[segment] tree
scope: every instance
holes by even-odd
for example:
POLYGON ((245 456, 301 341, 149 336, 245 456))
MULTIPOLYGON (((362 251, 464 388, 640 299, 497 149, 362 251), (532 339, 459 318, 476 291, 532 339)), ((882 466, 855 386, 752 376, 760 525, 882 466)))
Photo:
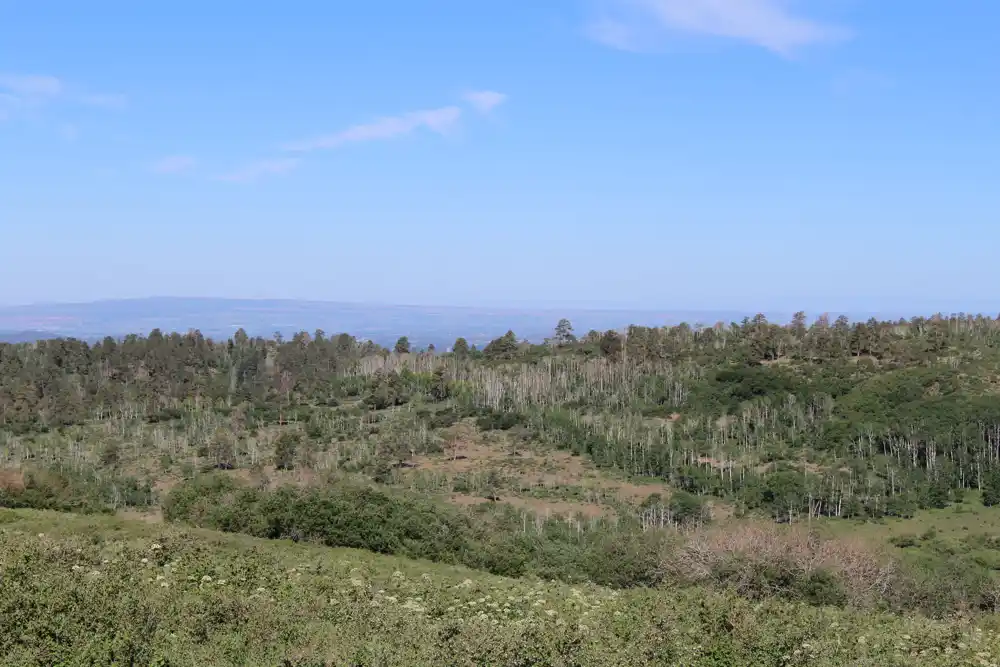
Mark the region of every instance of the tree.
POLYGON ((279 437, 275 443, 275 467, 278 469, 288 470, 294 468, 294 461, 301 438, 300 434, 296 432, 285 432, 279 437))
POLYGON ((510 359, 514 357, 518 349, 518 342, 516 336, 512 330, 508 330, 506 334, 490 342, 484 350, 484 355, 490 359, 510 359))
POLYGON ((439 367, 434 371, 430 388, 430 395, 437 401, 442 401, 447 399, 450 394, 450 384, 447 379, 444 367, 439 367))
POLYGON ((600 338, 600 347, 602 354, 606 357, 617 357, 623 349, 623 343, 621 335, 616 330, 607 330, 600 338))
POLYGON ((791 329, 794 336, 800 342, 804 339, 807 331, 807 321, 805 311, 799 311, 794 314, 791 325, 791 329))
POLYGON ((558 323, 554 332, 554 341, 557 346, 564 346, 576 342, 577 339, 573 331, 572 323, 566 318, 562 318, 558 323))
POLYGON ((467 340, 463 337, 458 337, 455 341, 452 347, 452 352, 459 357, 464 357, 469 354, 470 348, 467 340))
POLYGON ((220 428, 216 432, 209 440, 207 450, 208 457, 212 460, 213 465, 217 468, 224 469, 232 469, 235 465, 236 461, 235 456, 236 440, 233 434, 228 430, 220 428))
POLYGON ((1000 472, 994 470, 987 474, 983 481, 982 502, 984 506, 990 507, 1000 504, 1000 472))
POLYGON ((397 341, 394 348, 394 352, 397 354, 408 354, 410 351, 410 344, 407 336, 401 336, 397 341))

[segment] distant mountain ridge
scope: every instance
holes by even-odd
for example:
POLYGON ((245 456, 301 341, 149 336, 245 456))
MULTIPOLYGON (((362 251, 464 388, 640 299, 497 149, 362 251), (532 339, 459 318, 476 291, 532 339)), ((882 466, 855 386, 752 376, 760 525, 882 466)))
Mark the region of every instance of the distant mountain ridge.
MULTIPOLYGON (((302 330, 312 332, 319 328, 330 334, 345 332, 386 345, 405 334, 415 346, 447 347, 460 335, 479 346, 511 329, 521 338, 539 342, 550 334, 560 318, 569 318, 579 336, 591 329, 617 329, 631 324, 659 326, 683 322, 709 324, 739 320, 752 313, 729 311, 672 311, 557 308, 503 308, 448 306, 387 305, 295 300, 156 297, 152 298, 0 307, 0 333, 0 340, 30 340, 58 336, 92 339, 161 330, 165 332, 198 330, 208 337, 227 338, 240 327, 252 335, 270 336, 277 331, 286 336, 302 330)), ((768 314, 787 319, 789 314, 768 314)))
POLYGON ((17 343, 30 342, 57 337, 59 334, 43 331, 30 331, 0 331, 0 343, 17 343))

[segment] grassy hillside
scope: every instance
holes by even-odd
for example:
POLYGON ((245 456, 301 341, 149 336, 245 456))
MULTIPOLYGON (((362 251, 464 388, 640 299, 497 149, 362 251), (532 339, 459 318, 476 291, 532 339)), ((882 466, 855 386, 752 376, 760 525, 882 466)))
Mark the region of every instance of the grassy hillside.
POLYGON ((733 595, 694 589, 616 591, 588 584, 573 586, 533 579, 508 579, 461 568, 346 549, 336 549, 177 528, 143 521, 24 510, 3 510, 0 519, 0 664, 282 665, 687 665, 691 666, 756 665, 997 665, 1000 647, 996 624, 988 619, 933 621, 871 612, 847 611, 769 600, 753 603, 733 595))
POLYGON ((283 659, 355 664, 801 664, 815 651, 821 664, 881 664, 927 658, 951 665, 972 639, 939 639, 988 630, 1000 603, 1000 322, 962 315, 896 322, 794 321, 781 327, 760 317, 727 325, 637 328, 576 336, 564 320, 544 346, 524 343, 511 331, 479 350, 459 338, 448 353, 413 349, 405 336, 391 350, 345 335, 299 334, 288 340, 251 338, 241 331, 224 341, 158 331, 92 344, 71 340, 0 346, 0 507, 8 507, 5 569, 21 578, 6 607, 31 633, 6 640, 8 653, 47 665, 98 650, 91 663, 146 663, 154 653, 182 662, 246 658, 267 665, 283 659), (125 570, 106 555, 136 544, 125 560, 147 558, 153 542, 205 567, 175 581, 167 571, 125 570), (548 599, 572 600, 572 586, 593 597, 586 608, 550 607, 532 597, 541 580, 548 599), (385 592, 398 583, 379 563, 420 575, 399 594, 385 592), (415 654, 379 653, 388 638, 412 637, 415 654), (344 558, 374 568, 362 580, 336 565, 344 558), (230 561, 263 582, 244 591, 230 561), (454 588, 468 577, 479 596, 468 600, 454 588), (295 567, 285 598, 269 593, 295 567), (509 614, 490 592, 494 585, 507 591, 509 614), (302 568, 305 556, 325 563, 319 571, 302 568), (31 510, 67 512, 61 520, 31 510))

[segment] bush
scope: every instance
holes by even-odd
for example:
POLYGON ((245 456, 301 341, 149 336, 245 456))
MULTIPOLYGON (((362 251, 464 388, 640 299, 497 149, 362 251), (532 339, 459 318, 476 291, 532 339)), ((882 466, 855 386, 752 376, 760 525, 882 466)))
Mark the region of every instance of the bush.
POLYGON ((0 663, 14 665, 275 665, 305 667, 344 665, 487 665, 521 667, 529 665, 726 667, 740 665, 867 665, 885 667, 980 665, 1000 653, 1000 640, 986 618, 934 621, 878 613, 814 608, 776 600, 753 602, 709 590, 641 589, 620 593, 593 586, 510 580, 404 560, 337 551, 294 549, 191 534, 161 526, 152 540, 147 526, 131 535, 128 524, 105 525, 68 518, 63 525, 87 535, 37 536, 38 530, 4 529, 0 559, 5 564, 0 595, 0 663))
POLYGON ((267 538, 303 540, 331 546, 360 548, 376 552, 464 565, 508 576, 534 575, 573 582, 588 580, 621 587, 654 585, 661 580, 657 546, 667 533, 643 533, 637 529, 589 528, 584 531, 560 521, 544 521, 538 529, 533 519, 509 507, 487 503, 471 511, 437 503, 421 495, 400 491, 388 491, 349 482, 338 482, 322 488, 285 487, 272 491, 244 487, 221 475, 204 475, 176 486, 165 500, 163 512, 165 520, 267 538))
POLYGON ((5 473, 0 482, 0 507, 45 509, 83 513, 110 513, 125 507, 147 507, 152 503, 153 495, 149 484, 140 482, 134 478, 125 476, 96 475, 81 471, 36 468, 23 471, 18 477, 17 483, 10 483, 15 478, 12 472, 5 473))

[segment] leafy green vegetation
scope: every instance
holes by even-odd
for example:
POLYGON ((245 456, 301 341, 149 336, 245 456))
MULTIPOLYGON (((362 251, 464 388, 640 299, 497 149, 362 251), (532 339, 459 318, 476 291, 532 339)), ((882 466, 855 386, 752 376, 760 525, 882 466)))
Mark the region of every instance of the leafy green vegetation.
MULTIPOLYGON (((658 609, 670 600, 741 600, 800 618, 836 613, 881 624, 894 615, 986 619, 1000 604, 1000 404, 1000 322, 966 315, 895 322, 806 321, 802 314, 782 327, 759 316, 740 323, 591 332, 579 338, 564 320, 544 344, 528 344, 509 331, 480 350, 460 338, 449 353, 413 349, 404 335, 391 351, 349 336, 301 333, 288 340, 252 338, 240 330, 228 342, 158 331, 90 345, 73 339, 0 346, 0 507, 18 508, 7 523, 20 524, 29 508, 91 515, 137 513, 167 534, 184 525, 273 541, 275 550, 288 540, 336 549, 348 547, 494 575, 555 582, 547 585, 601 586, 658 609)), ((482 658, 489 664, 597 664, 569 659, 563 641, 586 646, 584 639, 530 636, 556 653, 524 663, 482 658)), ((596 633, 625 652, 612 618, 596 633)), ((528 637, 512 630, 502 651, 524 651, 528 637)), ((379 664, 379 658, 348 658, 339 652, 333 664, 379 664)), ((442 664, 441 646, 430 641, 428 664, 442 664)), ((19 550, 38 546, 22 534, 19 550)), ((652 633, 653 618, 635 622, 652 633)))
POLYGON ((281 665, 667 665, 800 665, 937 666, 994 664, 1000 654, 1000 636, 994 622, 955 619, 944 622, 865 611, 844 611, 770 599, 753 602, 732 594, 699 590, 641 589, 623 593, 589 584, 572 586, 535 579, 505 579, 465 569, 356 551, 254 539, 111 518, 92 519, 19 510, 0 513, 4 585, 0 589, 0 652, 4 664, 281 665))

